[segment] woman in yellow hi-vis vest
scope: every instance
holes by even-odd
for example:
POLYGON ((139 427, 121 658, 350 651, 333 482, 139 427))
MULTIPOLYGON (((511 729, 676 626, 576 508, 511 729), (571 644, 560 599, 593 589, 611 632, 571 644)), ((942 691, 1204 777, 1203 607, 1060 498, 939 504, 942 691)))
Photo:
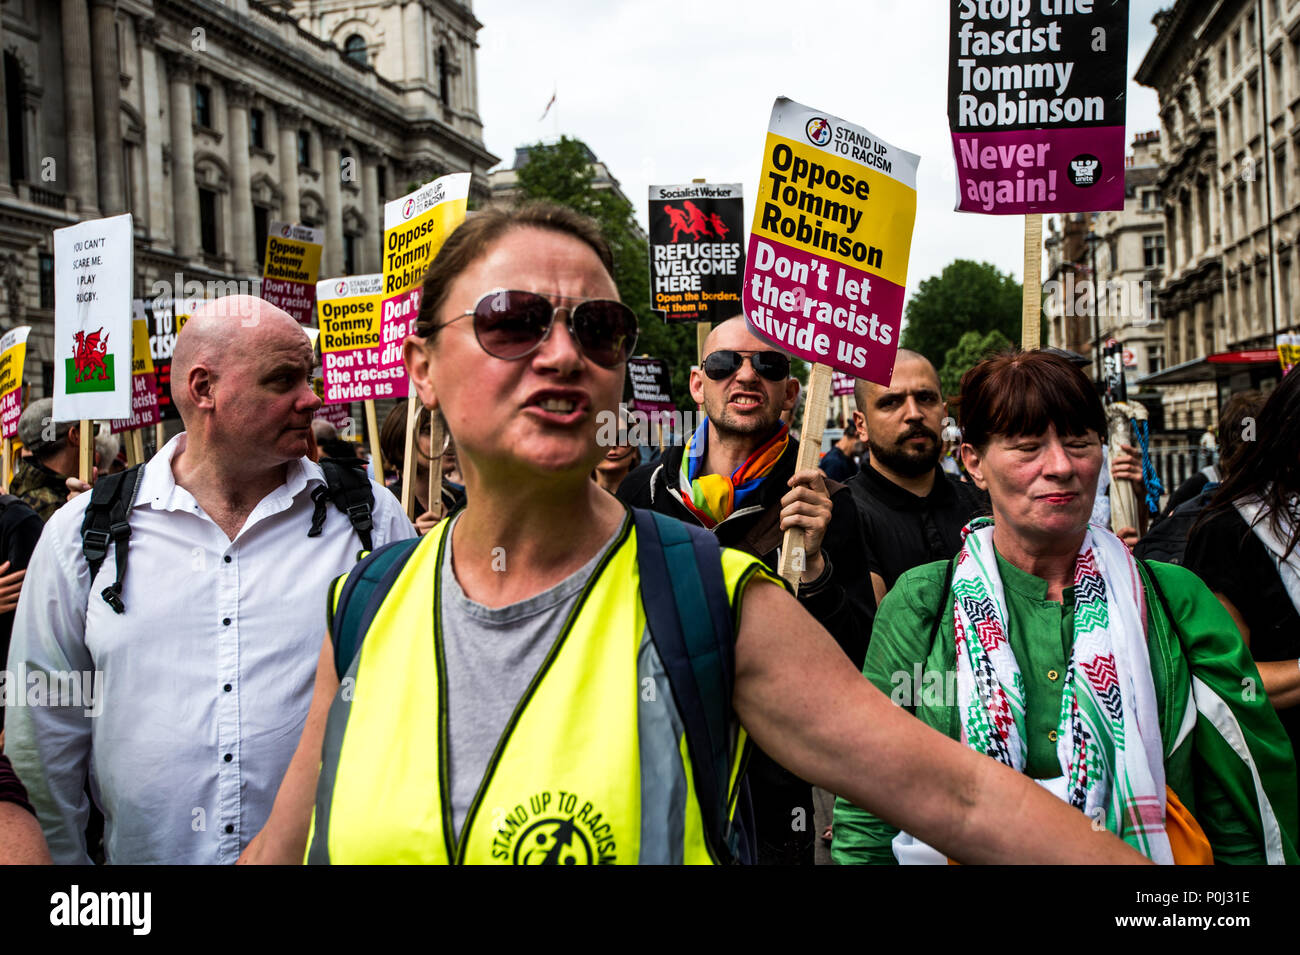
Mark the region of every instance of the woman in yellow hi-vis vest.
MULTIPOLYGON (((335 633, 322 646, 313 706, 267 825, 248 848, 243 861, 507 863, 512 864, 700 863, 732 861, 733 836, 745 733, 791 771, 880 815, 964 862, 1125 862, 1142 857, 1025 777, 929 729, 894 705, 861 676, 827 633, 754 558, 723 550, 720 570, 696 603, 679 575, 644 601, 651 557, 673 551, 677 531, 632 513, 588 478, 604 451, 598 426, 615 415, 637 326, 630 310, 618 304, 610 253, 593 221, 551 205, 473 214, 447 241, 425 277, 417 333, 403 345, 406 368, 422 402, 441 412, 456 443, 468 505, 424 537, 358 604, 338 613, 349 582, 336 582, 329 598, 335 633), (648 621, 663 620, 666 602, 691 634, 702 615, 735 633, 722 662, 731 702, 704 714, 648 621), (702 720, 726 748, 717 761, 697 741, 702 720), (726 794, 720 801, 700 783, 707 762, 726 794), (1020 807, 1013 827, 1006 824, 1005 805, 1020 807)), ((796 505, 782 523, 804 526, 796 505)))

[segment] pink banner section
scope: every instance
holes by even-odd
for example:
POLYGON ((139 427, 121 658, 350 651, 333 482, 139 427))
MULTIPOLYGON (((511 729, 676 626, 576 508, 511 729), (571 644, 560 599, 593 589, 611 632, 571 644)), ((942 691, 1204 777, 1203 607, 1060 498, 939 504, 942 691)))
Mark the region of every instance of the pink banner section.
POLYGON ((402 366, 402 343, 407 336, 414 333, 416 320, 418 316, 422 287, 417 287, 383 300, 381 318, 381 339, 379 368, 388 369, 402 366))
POLYGON ((952 133, 956 164, 959 211, 994 214, 1056 213, 1123 209, 1125 126, 1064 129, 1031 129, 996 132, 952 133))
POLYGON ((261 287, 262 299, 286 312, 301 324, 308 325, 314 324, 315 284, 267 278, 263 278, 261 287))
POLYGON ((855 379, 851 376, 838 371, 834 371, 832 377, 832 396, 837 397, 853 395, 855 387, 855 379))
POLYGON ((323 403, 327 406, 359 400, 372 400, 407 397, 409 388, 405 367, 401 362, 391 367, 382 367, 379 360, 381 348, 366 348, 322 353, 323 403))
POLYGON ((13 438, 16 434, 18 421, 22 411, 22 404, 21 400, 22 388, 16 388, 0 398, 0 435, 4 438, 13 438))
POLYGON ((810 362, 826 364, 846 374, 884 384, 889 383, 897 349, 905 289, 878 276, 814 253, 752 234, 749 249, 747 284, 743 294, 749 328, 786 352, 810 362))
POLYGON ((322 405, 314 414, 314 418, 329 421, 336 429, 341 430, 355 425, 352 415, 352 408, 350 403, 322 405))
POLYGON ((110 420, 110 429, 112 434, 153 425, 161 421, 157 390, 157 375, 153 372, 133 375, 132 404, 132 414, 130 418, 110 420))

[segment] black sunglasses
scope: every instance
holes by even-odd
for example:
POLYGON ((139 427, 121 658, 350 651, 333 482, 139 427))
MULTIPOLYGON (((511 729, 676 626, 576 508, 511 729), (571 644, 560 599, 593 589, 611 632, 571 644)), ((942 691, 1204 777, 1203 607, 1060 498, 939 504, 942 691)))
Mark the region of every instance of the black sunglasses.
POLYGON ((557 310, 566 311, 566 327, 579 346, 584 356, 601 367, 612 368, 624 363, 633 351, 638 335, 637 318, 629 307, 617 301, 599 299, 579 300, 564 296, 553 296, 558 300, 579 301, 571 308, 564 306, 557 307, 546 297, 534 292, 498 289, 484 294, 473 309, 429 331, 429 335, 462 318, 472 316, 475 335, 480 347, 490 356, 504 360, 518 360, 536 351, 549 337, 557 310))
POLYGON ((789 377, 790 369, 790 358, 779 351, 764 351, 744 352, 732 350, 718 350, 705 357, 702 367, 705 374, 712 380, 723 380, 738 371, 747 356, 753 369, 757 374, 770 381, 779 382, 789 377))

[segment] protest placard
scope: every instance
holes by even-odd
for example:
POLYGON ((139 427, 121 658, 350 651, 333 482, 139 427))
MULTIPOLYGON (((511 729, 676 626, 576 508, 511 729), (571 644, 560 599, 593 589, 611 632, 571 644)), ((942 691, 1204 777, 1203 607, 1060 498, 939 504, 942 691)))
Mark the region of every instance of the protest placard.
POLYGON ((150 358, 154 366, 160 420, 179 419, 179 414, 172 399, 171 388, 171 363, 177 336, 190 315, 204 303, 204 299, 198 298, 173 299, 160 297, 152 300, 133 300, 133 315, 146 322, 150 358))
POLYGON ((835 397, 848 396, 854 394, 855 379, 851 376, 839 371, 834 371, 832 375, 832 395, 835 397))
POLYGON ((445 176, 424 185, 412 193, 387 203, 384 210, 384 244, 380 368, 391 368, 402 364, 401 347, 403 341, 413 330, 418 313, 422 281, 426 270, 447 237, 465 218, 471 176, 468 172, 445 176))
MULTIPOLYGON (((897 351, 916 202, 916 177, 919 157, 887 143, 865 129, 779 96, 771 113, 745 271, 743 302, 749 330, 782 350, 812 362, 796 469, 816 468, 830 396, 832 368, 856 377, 888 385, 897 351)), ((784 535, 779 573, 796 586, 804 566, 803 533, 792 528, 784 535)))
POLYGON ((1276 337, 1276 346, 1283 375, 1289 374, 1292 369, 1300 362, 1300 335, 1285 333, 1279 333, 1276 337))
MULTIPOLYGON (((380 368, 393 368, 402 364, 402 342, 414 329, 418 317, 423 275, 447 237, 465 219, 471 175, 457 172, 427 183, 411 193, 386 204, 384 212, 384 241, 380 368)), ((408 396, 407 428, 404 443, 404 461, 411 462, 415 456, 415 430, 417 419, 417 399, 412 390, 408 396)), ((409 515, 413 499, 413 466, 403 469, 402 505, 409 515)), ((435 447, 440 447, 444 437, 440 420, 436 418, 430 435, 435 447)), ((429 507, 441 517, 441 495, 430 496, 429 507)), ((430 469, 431 482, 436 469, 430 469)))
POLYGON ((5 439, 13 439, 17 430, 17 423, 22 411, 22 390, 27 338, 31 330, 31 326, 20 326, 9 330, 0 337, 0 435, 5 439))
POLYGON ((1016 214, 1123 209, 1128 1, 1117 0, 950 0, 950 33, 948 113, 957 173, 957 210, 989 214, 1016 214))
POLYGON ((772 109, 744 278, 744 308, 751 331, 789 353, 882 384, 889 383, 898 342, 916 201, 915 183, 919 157, 890 145, 859 126, 780 97, 772 109))
MULTIPOLYGON (((131 415, 131 378, 133 238, 131 214, 86 221, 54 231, 55 273, 55 337, 54 416, 59 420, 109 419, 131 415)), ((83 453, 91 442, 83 442, 83 453)))
POLYGON ((676 407, 671 395, 671 378, 669 365, 665 360, 647 357, 628 358, 627 370, 633 393, 631 406, 634 410, 651 413, 676 411, 676 407))
POLYGON ((304 325, 312 322, 316 289, 323 246, 324 233, 322 229, 276 221, 272 221, 269 225, 265 250, 261 292, 262 299, 282 309, 304 325))
POLYGON ((380 273, 320 281, 316 290, 318 308, 324 389, 323 400, 326 405, 360 400, 406 396, 405 368, 401 365, 388 368, 380 367, 381 339, 381 297, 384 279, 380 273))
POLYGON ((712 323, 740 313, 744 258, 743 239, 743 202, 740 184, 693 183, 678 185, 650 185, 649 190, 649 258, 652 309, 667 322, 703 321, 712 323))
POLYGON ((130 416, 123 419, 112 419, 110 427, 113 434, 157 424, 161 420, 160 413, 157 377, 152 357, 148 322, 142 318, 135 318, 132 323, 133 341, 132 386, 132 407, 130 416))

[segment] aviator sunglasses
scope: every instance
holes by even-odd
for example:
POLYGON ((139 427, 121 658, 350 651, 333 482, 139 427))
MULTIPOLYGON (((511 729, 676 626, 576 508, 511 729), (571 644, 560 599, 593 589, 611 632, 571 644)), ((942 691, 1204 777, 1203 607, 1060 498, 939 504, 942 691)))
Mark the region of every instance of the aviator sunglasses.
POLYGON ((719 350, 708 355, 703 362, 703 371, 713 381, 723 380, 738 371, 747 356, 755 373, 772 382, 781 382, 790 376, 790 362, 788 356, 776 351, 765 351, 743 352, 732 350, 719 350))
POLYGON ((550 335, 557 310, 566 311, 566 326, 586 358, 603 368, 613 368, 625 362, 634 348, 638 335, 637 318, 629 307, 617 301, 600 299, 581 300, 566 296, 552 296, 559 301, 578 301, 573 307, 555 306, 549 298, 534 292, 499 289, 485 293, 472 309, 431 330, 430 334, 462 318, 472 316, 475 336, 481 348, 492 357, 504 360, 519 360, 536 351, 550 335))

